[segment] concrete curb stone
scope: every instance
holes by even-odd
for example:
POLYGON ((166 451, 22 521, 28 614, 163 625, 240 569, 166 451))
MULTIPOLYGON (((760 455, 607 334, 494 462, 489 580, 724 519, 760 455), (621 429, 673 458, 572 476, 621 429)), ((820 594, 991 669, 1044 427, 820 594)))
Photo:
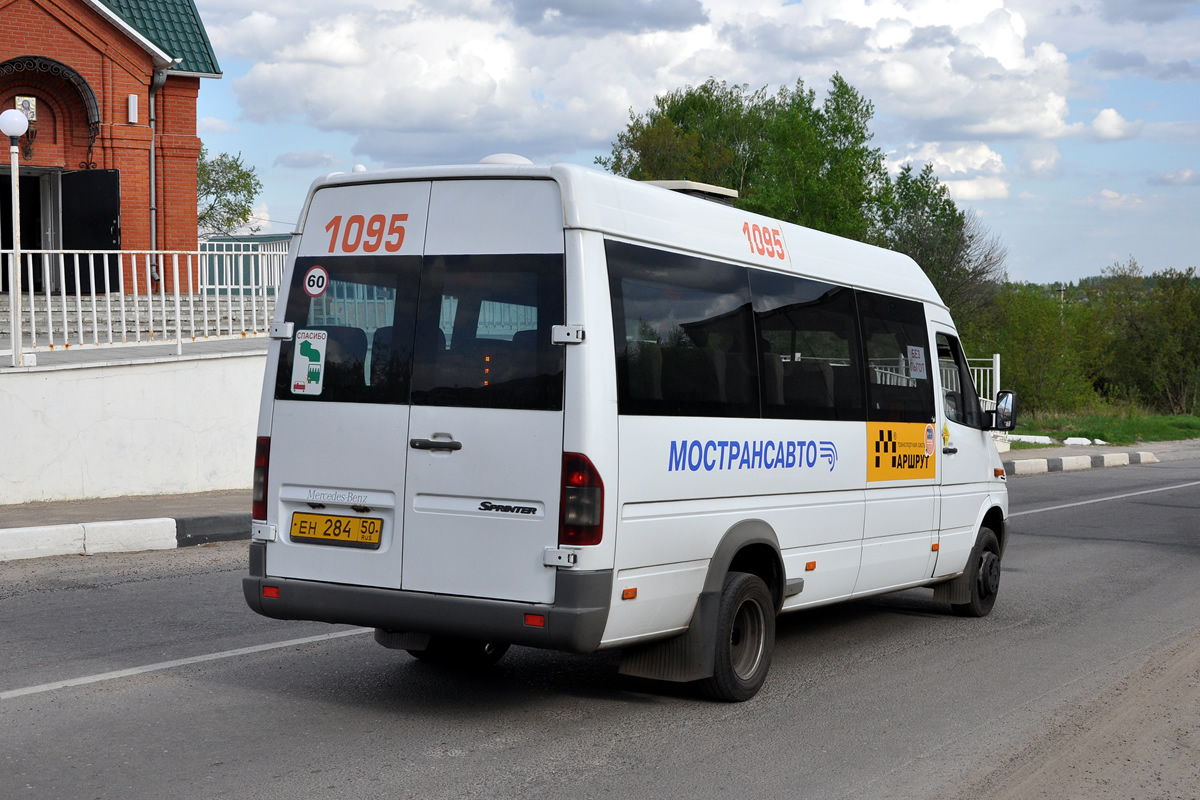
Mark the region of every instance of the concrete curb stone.
POLYGON ((1040 458, 1007 460, 1002 462, 1006 475, 1017 476, 1100 468, 1156 463, 1160 461, 1153 453, 1141 451, 1131 452, 1040 458))
POLYGON ((250 513, 234 513, 173 518, 159 518, 35 526, 0 529, 0 562, 57 555, 76 555, 170 549, 221 541, 249 540, 251 528, 250 513))

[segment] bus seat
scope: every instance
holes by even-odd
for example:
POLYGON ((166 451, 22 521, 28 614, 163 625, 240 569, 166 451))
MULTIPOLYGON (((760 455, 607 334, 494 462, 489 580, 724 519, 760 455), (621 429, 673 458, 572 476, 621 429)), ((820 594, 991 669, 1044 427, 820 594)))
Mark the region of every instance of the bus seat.
POLYGON ((327 383, 335 383, 346 386, 364 386, 366 382, 365 364, 367 352, 367 340, 365 331, 361 328, 348 326, 323 326, 316 329, 325 331, 328 335, 325 356, 327 383))

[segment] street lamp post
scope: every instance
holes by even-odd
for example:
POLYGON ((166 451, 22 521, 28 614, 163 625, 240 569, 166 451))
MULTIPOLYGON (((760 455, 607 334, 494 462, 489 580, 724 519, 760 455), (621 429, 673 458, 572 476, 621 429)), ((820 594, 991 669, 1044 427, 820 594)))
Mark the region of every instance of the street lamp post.
POLYGON ((19 190, 18 168, 19 164, 19 139, 28 129, 28 119, 23 112, 14 108, 3 111, 0 115, 0 132, 9 138, 10 146, 12 207, 12 258, 10 264, 10 317, 13 367, 23 366, 24 362, 22 351, 21 331, 21 268, 19 190))

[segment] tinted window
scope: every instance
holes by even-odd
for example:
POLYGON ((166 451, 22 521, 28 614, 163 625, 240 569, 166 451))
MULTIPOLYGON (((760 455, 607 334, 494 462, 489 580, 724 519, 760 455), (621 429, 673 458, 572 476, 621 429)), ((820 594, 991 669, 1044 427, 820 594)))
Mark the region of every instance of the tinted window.
POLYGON ((930 422, 934 420, 934 400, 931 371, 934 367, 928 345, 927 330, 922 305, 918 302, 859 291, 857 297, 866 361, 868 420, 896 422, 930 422))
POLYGON ((614 325, 619 408, 621 414, 703 416, 759 416, 757 366, 747 271, 741 267, 607 240, 606 245, 614 325))
POLYGON ((948 419, 973 428, 983 429, 983 415, 968 363, 956 338, 938 332, 936 337, 939 373, 942 386, 944 411, 948 419))
POLYGON ((562 408, 563 347, 551 344, 552 326, 564 324, 563 256, 557 255, 488 255, 427 257, 421 285, 412 402, 418 405, 557 410, 562 408))
POLYGON ((853 290, 816 281, 751 269, 750 278, 758 336, 763 416, 773 418, 845 420, 865 419, 861 374, 861 351, 858 341, 854 294, 853 290))
POLYGON ((275 393, 276 399, 334 402, 406 403, 408 398, 420 257, 297 258, 284 317, 296 330, 292 338, 282 343, 275 393))

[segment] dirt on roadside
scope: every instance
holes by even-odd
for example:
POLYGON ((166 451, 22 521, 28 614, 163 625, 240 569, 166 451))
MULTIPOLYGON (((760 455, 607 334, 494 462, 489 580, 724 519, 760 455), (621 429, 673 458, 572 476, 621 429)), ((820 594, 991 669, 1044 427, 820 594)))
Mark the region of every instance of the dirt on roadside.
POLYGON ((993 800, 1027 800, 1034 797, 1060 800, 1122 798, 1140 800, 1195 800, 1200 797, 1200 629, 1151 656, 1141 667, 1101 693, 1081 703, 1011 753, 991 763, 940 796, 943 800, 983 796, 993 800))

